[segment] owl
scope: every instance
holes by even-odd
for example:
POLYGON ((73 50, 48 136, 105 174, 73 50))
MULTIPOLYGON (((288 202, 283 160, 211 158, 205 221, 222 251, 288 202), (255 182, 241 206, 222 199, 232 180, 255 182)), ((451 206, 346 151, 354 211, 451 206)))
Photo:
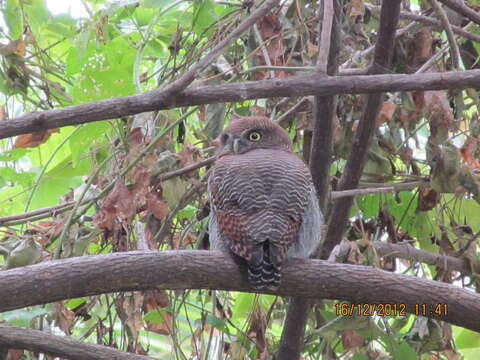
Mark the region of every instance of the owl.
POLYGON ((209 222, 209 235, 212 248, 232 253, 246 261, 248 268, 248 281, 253 289, 277 289, 281 281, 281 267, 285 260, 292 257, 307 258, 314 252, 321 240, 320 226, 323 222, 323 218, 309 170, 302 160, 293 153, 291 140, 285 130, 274 122, 265 117, 254 116, 235 119, 220 135, 216 161, 212 168, 208 181, 208 192, 211 208, 211 214, 209 222))

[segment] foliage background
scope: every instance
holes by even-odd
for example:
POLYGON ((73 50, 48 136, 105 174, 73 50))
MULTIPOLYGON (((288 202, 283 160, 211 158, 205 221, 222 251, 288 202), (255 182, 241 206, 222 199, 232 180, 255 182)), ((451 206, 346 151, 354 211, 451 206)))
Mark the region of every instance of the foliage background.
MULTIPOLYGON (((27 217, 0 227, 0 262, 5 269, 56 258, 141 249, 208 249, 205 168, 160 182, 161 175, 212 156, 215 138, 234 113, 241 115, 257 114, 278 117, 301 99, 274 99, 176 109, 36 133, 0 141, 0 216, 7 216, 81 199, 95 199, 75 209, 38 220, 27 217)), ((347 261, 452 283, 478 291, 478 264, 477 235, 480 229, 478 92, 474 91, 438 91, 388 94, 377 120, 378 129, 370 148, 361 186, 371 188, 404 182, 412 186, 406 191, 356 196, 347 238, 356 244, 356 251, 347 261), (395 242, 408 241, 423 250, 467 258, 473 271, 467 276, 412 261, 378 257, 370 243, 376 241, 395 242)), ((6 0, 2 5, 0 84, 0 122, 27 112, 55 108, 148 91, 168 83, 191 66, 249 13, 249 2, 201 0, 81 1, 88 16, 78 17, 76 13, 52 14, 43 0, 6 0)), ((40 329, 159 358, 189 359, 232 358, 266 359, 278 347, 287 300, 269 295, 188 290, 184 291, 154 291, 108 295, 78 299, 0 314, 0 321, 40 329)), ((480 350, 480 337, 471 331, 421 317, 339 317, 335 301, 318 302, 308 321, 304 357, 308 359, 326 358, 359 359, 440 359, 475 358, 480 350)), ((266 17, 231 46, 223 56, 197 79, 197 85, 293 76, 295 71, 310 71, 318 50, 316 1, 287 0, 281 10, 266 17)), ((340 58, 347 68, 366 68, 371 58, 353 55, 375 43, 378 21, 375 1, 344 0, 341 21, 342 40, 340 58)), ((442 56, 426 71, 445 71, 454 69, 443 32, 418 24, 396 41, 394 72, 413 73, 437 53, 442 56)), ((337 112, 334 157, 331 169, 333 189, 344 165, 363 106, 362 96, 341 95, 337 112)), ((309 102, 285 124, 299 155, 308 160, 312 126, 309 102)), ((480 43, 457 38, 462 54, 460 69, 477 68, 480 43)), ((404 10, 429 10, 428 1, 404 2, 404 10)), ((10 359, 35 358, 35 354, 10 351, 10 359)), ((465 21, 451 15, 451 22, 463 26, 465 21)), ((468 31, 479 35, 479 26, 471 26, 468 31)))

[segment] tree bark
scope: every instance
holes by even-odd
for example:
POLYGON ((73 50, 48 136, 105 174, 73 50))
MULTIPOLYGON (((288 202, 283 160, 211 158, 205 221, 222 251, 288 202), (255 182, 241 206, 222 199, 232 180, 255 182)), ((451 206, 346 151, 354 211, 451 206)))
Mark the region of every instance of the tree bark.
MULTIPOLYGON (((0 312, 73 298, 123 291, 131 291, 151 289, 214 289, 251 292, 246 277, 246 269, 236 264, 231 257, 216 251, 138 251, 89 256, 50 261, 0 272, 0 312)), ((449 284, 401 274, 392 273, 370 267, 335 263, 319 260, 305 260, 295 259, 284 265, 282 285, 276 292, 263 292, 283 296, 296 296, 312 298, 340 299, 360 304, 404 304, 406 311, 415 314, 416 305, 426 304, 428 311, 425 315, 476 331, 480 331, 480 295, 449 284), (440 316, 430 313, 430 305, 446 304, 448 312, 440 316)))
POLYGON ((28 350, 43 353, 68 359, 89 360, 152 360, 153 358, 125 352, 111 347, 93 344, 73 339, 68 337, 51 335, 41 331, 4 324, 0 324, 0 347, 7 348, 28 350))
POLYGON ((131 96, 112 98, 59 109, 28 113, 8 121, 0 122, 0 139, 18 135, 60 127, 116 118, 144 112, 171 108, 214 103, 243 101, 249 99, 314 95, 323 96, 338 94, 349 94, 376 93, 390 91, 405 91, 478 88, 480 83, 480 70, 470 70, 470 71, 416 74, 408 75, 404 74, 364 75, 328 77, 320 75, 313 75, 267 80, 207 86, 186 89, 167 102, 162 102, 161 90, 131 96))

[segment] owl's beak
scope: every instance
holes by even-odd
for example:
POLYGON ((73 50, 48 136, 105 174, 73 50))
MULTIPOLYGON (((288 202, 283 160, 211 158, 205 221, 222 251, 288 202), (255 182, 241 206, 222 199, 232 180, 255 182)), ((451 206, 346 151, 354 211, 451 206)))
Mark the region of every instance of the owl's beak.
POLYGON ((238 138, 234 138, 232 142, 232 147, 233 153, 238 154, 240 150, 240 141, 241 139, 237 137, 238 138))
POLYGON ((229 136, 229 137, 219 155, 220 156, 231 154, 240 154, 244 145, 242 140, 241 137, 233 136, 229 136))

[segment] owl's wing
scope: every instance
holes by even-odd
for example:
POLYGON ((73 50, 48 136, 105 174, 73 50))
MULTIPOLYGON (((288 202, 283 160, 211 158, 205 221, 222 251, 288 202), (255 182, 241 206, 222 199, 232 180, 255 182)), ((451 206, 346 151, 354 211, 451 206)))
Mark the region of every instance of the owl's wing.
POLYGON ((226 242, 232 252, 244 258, 253 267, 260 266, 267 256, 272 265, 279 268, 291 246, 295 244, 308 201, 308 197, 312 186, 309 172, 301 160, 291 153, 267 150, 256 150, 240 155, 224 156, 216 162, 209 179, 209 192, 213 218, 210 224, 217 235, 213 242, 216 249, 226 242))
POLYGON ((324 222, 324 218, 319 206, 319 205, 316 191, 312 183, 307 206, 302 217, 302 222, 298 232, 297 240, 291 248, 289 249, 287 257, 303 258, 307 258, 313 255, 315 251, 319 248, 322 243, 323 239, 321 232, 321 226, 324 222))

